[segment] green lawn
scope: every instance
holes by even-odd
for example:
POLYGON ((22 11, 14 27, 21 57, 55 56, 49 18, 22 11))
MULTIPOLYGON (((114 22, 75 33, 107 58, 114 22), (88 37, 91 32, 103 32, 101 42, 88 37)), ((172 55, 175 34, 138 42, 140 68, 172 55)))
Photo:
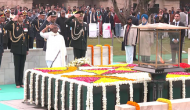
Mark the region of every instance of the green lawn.
MULTIPOLYGON (((117 38, 114 38, 113 45, 113 54, 116 55, 125 55, 125 52, 123 51, 121 51, 121 42, 119 42, 117 38)), ((102 45, 107 44, 112 45, 112 39, 108 39, 100 38, 100 45, 102 45)), ((97 45, 98 43, 98 38, 94 39, 96 38, 88 38, 88 45, 97 45)), ((186 36, 185 42, 183 46, 184 46, 183 50, 187 52, 188 52, 188 48, 190 47, 190 40, 186 39, 188 38, 186 36)), ((165 40, 164 38, 163 43, 164 45, 163 46, 167 49, 165 50, 169 50, 170 52, 170 47, 169 43, 170 43, 168 39, 165 40)), ((152 47, 152 51, 155 51, 155 47, 154 46, 150 46, 152 47)), ((124 40, 122 39, 124 38, 119 38, 120 41, 124 40)), ((137 44, 137 48, 138 50, 138 46, 137 44)), ((165 51, 164 48, 163 51, 165 51)))
MULTIPOLYGON (((113 43, 113 51, 114 59, 112 59, 116 62, 125 62, 125 56, 124 58, 125 52, 126 51, 121 51, 121 42, 119 41, 123 41, 123 38, 118 38, 120 39, 114 38, 113 43)), ((168 39, 169 38, 165 38, 164 40, 163 38, 163 47, 166 49, 163 49, 163 53, 169 54, 171 54, 166 51, 170 51, 170 45, 169 45, 170 43, 168 39)), ((188 40, 187 36, 185 39, 185 42, 183 46, 183 51, 189 52, 188 51, 189 46, 190 48, 190 40, 188 40)), ((112 39, 108 39, 100 38, 100 45, 102 45, 107 44, 112 45, 112 39)), ((98 38, 88 38, 88 45, 94 45, 94 46, 98 44, 98 38)), ((183 58, 182 62, 186 63, 188 62, 187 55, 188 54, 186 54, 181 57, 183 58)), ((151 45, 151 49, 154 54, 155 52, 155 43, 152 47, 151 45)), ((137 44, 137 48, 138 50, 138 46, 137 44)), ((137 50, 137 54, 138 56, 138 52, 137 50)), ((133 62, 136 63, 138 62, 133 62)))

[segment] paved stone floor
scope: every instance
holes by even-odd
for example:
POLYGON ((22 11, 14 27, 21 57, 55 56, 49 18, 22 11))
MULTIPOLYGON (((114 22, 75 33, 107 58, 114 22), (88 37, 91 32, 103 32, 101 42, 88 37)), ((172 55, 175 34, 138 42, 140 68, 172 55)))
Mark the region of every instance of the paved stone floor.
POLYGON ((30 104, 29 102, 23 103, 23 100, 12 100, 10 101, 0 101, 0 103, 7 105, 19 110, 46 110, 46 108, 43 108, 39 106, 33 105, 35 104, 30 104))

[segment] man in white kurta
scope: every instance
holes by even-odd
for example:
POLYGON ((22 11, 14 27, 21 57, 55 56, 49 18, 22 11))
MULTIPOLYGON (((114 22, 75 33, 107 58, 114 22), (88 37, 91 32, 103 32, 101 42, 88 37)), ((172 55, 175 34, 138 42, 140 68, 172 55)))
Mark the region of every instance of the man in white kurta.
POLYGON ((46 40, 47 38, 47 43, 46 58, 46 62, 48 67, 62 67, 66 66, 66 61, 65 63, 67 53, 65 45, 64 37, 58 33, 58 26, 55 24, 51 25, 50 25, 45 28, 40 33, 41 37, 45 38, 46 40), (52 31, 48 32, 44 32, 47 31, 49 29, 52 31))
POLYGON ((137 29, 136 26, 132 25, 132 17, 129 17, 127 23, 124 27, 124 33, 123 37, 124 36, 123 40, 124 40, 125 49, 126 53, 126 63, 131 64, 133 64, 133 59, 134 47, 136 44, 137 29))

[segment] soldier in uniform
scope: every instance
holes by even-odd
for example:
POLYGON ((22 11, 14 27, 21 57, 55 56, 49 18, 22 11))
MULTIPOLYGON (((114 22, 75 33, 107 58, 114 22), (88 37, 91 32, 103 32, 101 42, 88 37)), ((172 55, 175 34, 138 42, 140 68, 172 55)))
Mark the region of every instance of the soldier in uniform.
MULTIPOLYGON (((46 26, 52 24, 56 24, 55 21, 56 23, 57 15, 55 11, 50 12, 48 15, 48 17, 44 22, 42 26, 41 25, 39 31, 41 32, 46 26)), ((46 39, 43 40, 45 40, 44 45, 44 46, 43 50, 46 51, 46 39)), ((58 32, 62 32, 60 30, 60 26, 58 26, 58 32)), ((50 31, 49 29, 48 32, 50 31)), ((57 25, 58 25, 58 24, 57 23, 57 25)))
POLYGON ((2 24, 3 19, 5 19, 4 16, 4 14, 2 13, 0 13, 0 68, 1 66, 1 62, 4 50, 3 47, 3 42, 4 30, 5 32, 4 28, 4 24, 2 24))
POLYGON ((15 78, 16 88, 24 87, 23 84, 23 75, 24 67, 26 58, 26 54, 27 56, 29 50, 28 43, 28 39, 29 25, 23 22, 23 13, 21 12, 19 12, 15 18, 13 18, 10 22, 5 25, 5 29, 11 31, 11 36, 10 38, 12 42, 11 48, 11 52, 13 53, 14 64, 15 70, 15 78))
POLYGON ((34 35, 34 28, 32 23, 33 19, 31 15, 32 15, 32 10, 29 9, 27 12, 28 12, 28 16, 26 18, 29 24, 29 31, 30 29, 29 34, 29 48, 32 48, 33 49, 34 35))
POLYGON ((8 32, 4 29, 5 23, 6 25, 4 12, 1 11, 0 13, 1 17, 0 22, 2 29, 1 31, 4 33, 1 33, 3 38, 3 48, 6 49, 7 49, 8 38, 7 33, 8 32))
POLYGON ((44 46, 44 37, 43 39, 40 35, 40 25, 41 27, 44 22, 45 14, 46 13, 42 11, 41 13, 40 11, 40 16, 39 14, 38 18, 34 19, 32 22, 32 23, 34 27, 34 31, 36 38, 36 47, 39 48, 43 48, 44 46))
MULTIPOLYGON (((4 42, 6 42, 6 45, 4 45, 4 49, 7 49, 8 46, 8 49, 11 49, 11 42, 10 38, 11 32, 10 31, 6 31, 6 35, 3 37, 7 39, 4 39, 4 42)), ((6 18, 5 21, 7 23, 13 19, 10 17, 10 11, 11 10, 7 9, 5 11, 6 18)))
POLYGON ((66 20, 66 24, 70 26, 71 28, 72 26, 71 36, 72 40, 71 38, 71 47, 73 47, 74 57, 76 59, 80 58, 85 57, 86 53, 87 45, 87 24, 83 22, 83 16, 84 12, 83 11, 79 11, 73 16, 72 16, 66 20))

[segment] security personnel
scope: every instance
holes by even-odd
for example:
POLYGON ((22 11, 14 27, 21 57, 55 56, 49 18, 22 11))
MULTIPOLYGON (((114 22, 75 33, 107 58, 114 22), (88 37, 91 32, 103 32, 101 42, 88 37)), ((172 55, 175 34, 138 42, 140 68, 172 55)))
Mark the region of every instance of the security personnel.
POLYGON ((3 33, 1 33, 3 38, 3 48, 6 49, 7 49, 8 40, 7 31, 4 29, 5 23, 6 25, 4 12, 0 12, 1 17, 0 22, 2 29, 1 31, 3 31, 3 33))
POLYGON ((0 15, 0 68, 1 66, 1 62, 4 50, 3 47, 3 39, 4 31, 4 27, 2 23, 1 22, 4 18, 5 20, 4 15, 2 12, 0 15))
POLYGON ((28 12, 28 16, 26 17, 26 21, 27 21, 29 25, 29 31, 30 29, 29 33, 29 37, 28 35, 29 39, 29 48, 33 49, 33 44, 35 35, 34 37, 35 33, 34 35, 34 27, 32 23, 33 19, 31 15, 32 15, 32 10, 30 9, 26 12, 28 12))
MULTIPOLYGON (((3 40, 5 41, 3 42, 6 42, 6 45, 4 45, 4 49, 7 49, 8 46, 8 49, 11 49, 11 42, 10 38, 11 32, 10 31, 6 31, 6 36, 3 36, 7 38, 3 40)), ((10 12, 12 12, 8 9, 7 8, 4 12, 6 16, 5 21, 7 23, 13 19, 10 17, 10 12)))
POLYGON ((36 37, 36 47, 39 48, 43 48, 44 46, 44 37, 43 39, 40 35, 40 28, 44 22, 45 14, 46 13, 42 11, 41 13, 40 11, 40 14, 37 19, 36 17, 32 22, 32 23, 34 27, 34 31, 36 32, 34 32, 36 37))
POLYGON ((13 18, 10 22, 5 25, 5 29, 11 31, 11 38, 10 38, 12 42, 11 49, 12 54, 13 52, 14 59, 15 75, 15 80, 16 86, 17 88, 24 87, 23 84, 23 75, 24 67, 26 58, 26 54, 27 56, 29 50, 28 43, 28 39, 29 25, 23 22, 23 13, 21 12, 19 12, 15 18, 13 18))
POLYGON ((83 22, 83 16, 84 12, 83 11, 79 11, 77 12, 76 12, 74 16, 72 16, 66 20, 66 24, 70 26, 71 28, 72 26, 71 37, 72 37, 71 42, 71 47, 73 47, 74 57, 76 59, 80 58, 85 57, 86 53, 87 45, 87 24, 83 22))
MULTIPOLYGON (((52 24, 56 24, 55 21, 56 23, 57 15, 55 11, 51 11, 50 13, 49 11, 48 17, 44 22, 42 26, 41 25, 39 31, 41 32, 46 26, 52 24)), ((44 46, 43 50, 46 51, 46 39, 43 40, 45 40, 44 45, 44 46)), ((60 25, 58 28, 58 32, 62 32, 60 30, 60 25)), ((50 31, 49 29, 48 31, 50 31)), ((58 25, 58 24, 57 23, 57 25, 58 25)))

